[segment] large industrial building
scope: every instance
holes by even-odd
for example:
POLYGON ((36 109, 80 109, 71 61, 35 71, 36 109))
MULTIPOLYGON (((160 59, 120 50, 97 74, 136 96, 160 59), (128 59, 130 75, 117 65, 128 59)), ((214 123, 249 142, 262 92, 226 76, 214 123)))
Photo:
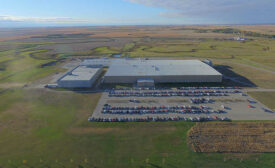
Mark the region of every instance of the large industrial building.
POLYGON ((132 59, 90 59, 84 61, 78 66, 64 75, 57 81, 58 87, 67 88, 88 88, 92 86, 94 82, 98 79, 102 71, 103 67, 109 67, 103 79, 104 83, 111 84, 120 84, 118 83, 135 84, 141 87, 151 87, 158 83, 173 83, 218 82, 222 82, 222 74, 218 72, 212 67, 206 63, 202 62, 198 60, 154 60, 132 59))
POLYGON ((136 83, 142 85, 146 83, 150 85, 154 82, 155 83, 169 83, 202 82, 222 82, 222 74, 218 72, 213 68, 205 63, 198 60, 120 60, 116 61, 113 61, 104 77, 104 83, 136 83))
POLYGON ((93 84, 97 79, 100 75, 102 71, 102 67, 88 66, 80 65, 64 75, 57 81, 58 87, 65 88, 87 88, 92 87, 93 84))

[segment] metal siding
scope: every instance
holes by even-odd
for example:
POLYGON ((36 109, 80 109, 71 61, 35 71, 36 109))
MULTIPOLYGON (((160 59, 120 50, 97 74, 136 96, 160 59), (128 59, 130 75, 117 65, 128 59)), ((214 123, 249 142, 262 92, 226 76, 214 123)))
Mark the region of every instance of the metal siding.
POLYGON ((191 76, 193 75, 188 76, 184 75, 182 76, 105 76, 104 81, 106 83, 136 83, 137 80, 141 78, 150 78, 154 80, 156 84, 157 83, 173 83, 198 82, 222 82, 222 75, 199 75, 191 76))

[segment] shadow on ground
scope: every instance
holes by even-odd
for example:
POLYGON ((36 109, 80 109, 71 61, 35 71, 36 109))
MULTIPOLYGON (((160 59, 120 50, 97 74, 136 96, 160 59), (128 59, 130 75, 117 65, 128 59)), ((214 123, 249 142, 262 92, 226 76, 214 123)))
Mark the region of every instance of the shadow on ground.
POLYGON ((232 69, 232 67, 225 65, 218 65, 214 67, 215 69, 224 75, 224 78, 222 83, 226 86, 232 86, 249 87, 257 87, 257 85, 245 77, 239 74, 235 73, 232 69))

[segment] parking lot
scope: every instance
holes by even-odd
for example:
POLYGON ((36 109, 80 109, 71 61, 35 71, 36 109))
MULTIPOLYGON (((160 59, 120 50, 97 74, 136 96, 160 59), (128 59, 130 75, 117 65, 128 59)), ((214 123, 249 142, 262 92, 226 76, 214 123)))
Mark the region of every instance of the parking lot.
POLYGON ((91 121, 156 121, 178 120, 199 121, 219 120, 223 121, 234 120, 275 120, 275 114, 259 102, 250 97, 239 88, 216 88, 181 88, 143 89, 115 89, 107 90, 103 93, 93 114, 89 119, 91 121))

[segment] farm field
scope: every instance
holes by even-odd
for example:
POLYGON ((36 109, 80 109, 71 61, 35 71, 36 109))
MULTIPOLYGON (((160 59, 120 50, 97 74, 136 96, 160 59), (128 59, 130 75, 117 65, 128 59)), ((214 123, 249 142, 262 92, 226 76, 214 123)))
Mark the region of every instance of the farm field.
MULTIPOLYGON (((80 94, 69 92, 63 92, 45 91, 40 89, 34 90, 26 90, 16 89, 1 94, 0 111, 1 130, 0 137, 0 165, 3 167, 69 167, 157 167, 237 167, 273 167, 275 163, 274 154, 270 153, 260 154, 248 154, 194 153, 187 143, 187 131, 196 124, 188 122, 126 123, 93 123, 87 122, 87 118, 95 107, 96 103, 99 98, 100 94, 80 94), (20 136, 20 142, 17 141, 20 136)), ((216 127, 220 127, 218 122, 216 127)))
POLYGON ((204 152, 235 153, 266 153, 275 151, 274 135, 275 131, 275 122, 264 122, 266 123, 258 122, 249 122, 239 123, 232 122, 234 123, 198 123, 188 131, 188 142, 192 148, 196 152, 204 152))
POLYGON ((249 29, 249 26, 231 26, 205 26, 173 26, 154 26, 144 27, 126 26, 124 27, 82 27, 73 29, 69 28, 50 28, 46 30, 37 28, 32 29, 12 30, 0 32, 0 83, 19 83, 23 85, 55 73, 65 71, 59 66, 62 62, 77 58, 92 58, 105 56, 110 57, 115 54, 120 54, 124 56, 147 58, 202 59, 208 58, 213 60, 217 65, 219 62, 228 64, 234 72, 238 73, 254 71, 254 74, 259 74, 257 78, 249 78, 249 80, 260 87, 274 88, 274 73, 268 73, 275 71, 275 40, 264 35, 269 34, 274 26, 261 26, 257 27, 253 26, 249 29), (252 31, 259 34, 248 34, 248 40, 243 42, 228 40, 236 35, 224 31, 232 29, 238 31, 252 31), (225 30, 220 32, 215 30, 225 30), (25 36, 18 35, 25 34, 25 36))

